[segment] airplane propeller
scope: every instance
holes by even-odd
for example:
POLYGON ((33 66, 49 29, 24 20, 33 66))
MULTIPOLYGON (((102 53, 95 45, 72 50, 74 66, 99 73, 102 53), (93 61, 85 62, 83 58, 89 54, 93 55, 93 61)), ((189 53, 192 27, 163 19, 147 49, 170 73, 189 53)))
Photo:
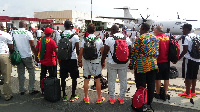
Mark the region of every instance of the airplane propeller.
POLYGON ((140 13, 140 15, 142 19, 142 23, 137 26, 140 27, 140 25, 146 22, 147 22, 147 20, 150 16, 151 15, 147 15, 146 20, 140 13))

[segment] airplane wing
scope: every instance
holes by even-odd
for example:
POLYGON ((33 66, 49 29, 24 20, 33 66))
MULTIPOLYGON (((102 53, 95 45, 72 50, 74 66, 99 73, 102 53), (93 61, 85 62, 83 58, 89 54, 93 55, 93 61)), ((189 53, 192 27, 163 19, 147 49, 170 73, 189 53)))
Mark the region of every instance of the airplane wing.
POLYGON ((98 18, 103 18, 104 19, 105 18, 110 19, 114 19, 127 20, 138 20, 134 18, 122 17, 111 17, 99 16, 95 17, 98 18))

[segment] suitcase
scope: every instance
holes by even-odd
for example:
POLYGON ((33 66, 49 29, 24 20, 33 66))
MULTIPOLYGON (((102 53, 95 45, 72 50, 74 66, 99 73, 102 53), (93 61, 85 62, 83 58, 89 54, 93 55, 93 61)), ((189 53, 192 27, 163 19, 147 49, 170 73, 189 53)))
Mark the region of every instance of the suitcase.
POLYGON ((44 84, 44 99, 48 100, 46 101, 54 102, 59 101, 61 98, 61 92, 60 83, 60 79, 59 79, 55 77, 47 77, 46 79, 45 77, 44 84))

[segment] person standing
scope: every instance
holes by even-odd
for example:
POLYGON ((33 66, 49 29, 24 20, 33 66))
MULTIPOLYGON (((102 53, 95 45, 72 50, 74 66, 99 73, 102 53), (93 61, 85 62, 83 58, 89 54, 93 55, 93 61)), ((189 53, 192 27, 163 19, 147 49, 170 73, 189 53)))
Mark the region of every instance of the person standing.
POLYGON ((43 32, 40 27, 39 25, 38 28, 35 33, 37 40, 37 41, 40 40, 41 37, 43 32))
POLYGON ((128 33, 124 27, 122 30, 122 34, 126 37, 128 37, 128 33))
POLYGON ((145 88, 147 84, 147 109, 148 111, 152 111, 152 109, 151 104, 154 96, 155 84, 155 80, 158 67, 157 64, 157 58, 159 50, 159 39, 153 35, 149 33, 148 33, 150 28, 149 24, 145 23, 144 22, 141 26, 140 31, 141 36, 137 37, 135 42, 134 45, 131 56, 130 60, 129 69, 132 70, 134 69, 135 79, 137 89, 138 88, 141 86, 145 88), (150 53, 153 52, 154 52, 154 54, 150 53))
POLYGON ((59 28, 59 27, 58 25, 56 30, 54 30, 56 39, 54 40, 56 40, 56 44, 58 44, 58 43, 61 38, 60 33, 62 33, 62 32, 59 28))
MULTIPOLYGON (((20 21, 19 24, 19 29, 12 32, 13 37, 16 44, 16 46, 21 56, 21 62, 18 66, 17 64, 17 69, 19 81, 19 91, 21 95, 24 95, 26 91, 24 84, 25 80, 25 67, 27 68, 29 75, 29 87, 28 87, 30 95, 31 94, 36 94, 40 92, 36 90, 35 90, 34 86, 35 80, 35 71, 34 64, 32 56, 32 50, 35 55, 35 57, 37 57, 36 50, 34 43, 34 39, 32 34, 27 29, 26 31, 27 23, 24 21, 20 21)), ((37 60, 36 60, 37 62, 39 61, 37 60)))
POLYGON ((105 60, 108 54, 107 66, 108 76, 108 86, 110 99, 110 103, 113 104, 115 103, 115 84, 117 76, 117 73, 120 81, 120 97, 118 97, 120 104, 124 104, 124 100, 125 94, 127 87, 127 74, 128 62, 124 64, 119 64, 114 61, 113 56, 115 52, 114 49, 115 49, 114 44, 115 46, 115 41, 116 41, 114 37, 113 36, 114 36, 119 39, 123 39, 122 38, 126 40, 126 43, 128 47, 128 51, 130 55, 131 47, 131 42, 129 38, 130 37, 125 37, 123 34, 119 33, 119 27, 117 25, 113 25, 111 28, 111 37, 109 37, 105 40, 104 51, 101 61, 102 66, 104 69, 105 65, 105 60))
POLYGON ((169 46, 169 42, 170 40, 168 36, 167 36, 163 33, 163 29, 162 26, 157 26, 154 30, 154 34, 159 40, 159 53, 157 61, 158 65, 159 71, 156 75, 156 79, 155 83, 156 91, 155 98, 156 98, 160 99, 158 98, 162 97, 160 93, 161 81, 162 80, 164 80, 164 85, 165 93, 164 98, 167 94, 167 92, 169 84, 169 76, 170 66, 170 62, 168 60, 169 46))
MULTIPOLYGON (((102 68, 101 67, 101 54, 103 54, 103 44, 102 40, 94 35, 94 33, 96 30, 96 28, 94 24, 90 23, 87 28, 89 35, 89 36, 82 40, 79 56, 79 67, 82 67, 83 65, 84 80, 84 89, 85 95, 84 99, 85 103, 89 103, 88 91, 89 87, 88 85, 90 80, 91 76, 95 76, 94 77, 96 83, 97 97, 96 103, 101 103, 105 101, 105 98, 101 96, 101 85, 100 81, 102 68), (89 42, 90 41, 94 41, 96 45, 95 48, 96 46, 97 51, 94 52, 93 52, 94 54, 91 55, 94 55, 95 53, 95 52, 97 53, 96 59, 90 60, 84 58, 84 62, 82 62, 82 56, 86 55, 88 55, 83 53, 85 49, 85 53, 87 48, 86 48, 83 46, 87 43, 85 42, 89 42)), ((92 51, 87 51, 90 52, 92 51)))
MULTIPOLYGON (((44 31, 45 35, 46 36, 42 37, 41 38, 38 42, 36 48, 36 53, 38 54, 38 58, 40 59, 41 66, 40 81, 40 83, 42 79, 46 77, 47 71, 47 69, 49 73, 49 77, 57 77, 57 65, 56 60, 57 62, 57 57, 56 55, 58 51, 57 45, 56 45, 55 41, 51 38, 53 30, 51 28, 47 27, 44 31)), ((42 91, 43 93, 43 90, 42 91)))
MULTIPOLYGON (((0 21, 0 73, 4 78, 3 91, 6 102, 7 101, 13 98, 12 94, 11 83, 10 84, 11 80, 11 76, 12 68, 9 57, 9 53, 10 51, 10 55, 13 51, 13 43, 11 35, 8 33, 4 32, 4 27, 2 23, 0 21)), ((0 91, 0 97, 1 95, 1 89, 0 91)))
POLYGON ((129 36, 131 40, 132 44, 132 46, 133 46, 138 34, 138 33, 135 29, 135 28, 134 26, 131 32, 131 35, 129 36))
POLYGON ((170 28, 167 28, 167 32, 164 34, 166 35, 171 39, 175 39, 173 35, 172 34, 171 32, 170 34, 170 28))
MULTIPOLYGON (((77 78, 79 78, 79 73, 77 59, 77 55, 79 55, 79 39, 78 35, 74 35, 70 40, 70 41, 72 44, 72 48, 71 59, 67 60, 61 60, 60 65, 60 72, 61 82, 61 86, 63 93, 63 101, 67 101, 67 96, 65 91, 66 83, 65 79, 69 77, 68 73, 70 73, 70 76, 72 80, 72 94, 70 98, 71 103, 72 102, 78 99, 79 97, 79 95, 75 94, 75 92, 77 84, 77 78)), ((66 20, 64 24, 65 30, 62 34, 63 39, 64 38, 68 38, 73 35, 72 30, 73 25, 71 21, 66 20)))
POLYGON ((153 35, 154 35, 154 26, 152 26, 151 29, 152 30, 148 32, 153 35))
MULTIPOLYGON (((185 35, 185 38, 182 45, 183 45, 183 50, 180 55, 179 59, 180 61, 182 57, 183 58, 182 69, 182 77, 186 79, 185 80, 186 91, 182 93, 178 93, 179 96, 187 98, 196 97, 196 93, 195 90, 197 78, 198 73, 199 69, 200 59, 196 59, 195 57, 191 56, 190 52, 192 51, 192 47, 194 43, 193 42, 194 40, 192 39, 198 38, 198 40, 200 40, 199 35, 197 35, 191 32, 192 28, 192 25, 190 24, 184 24, 183 27, 183 35, 185 35)), ((198 52, 197 50, 196 53, 198 52)), ((200 50, 199 48, 198 50, 200 50)))

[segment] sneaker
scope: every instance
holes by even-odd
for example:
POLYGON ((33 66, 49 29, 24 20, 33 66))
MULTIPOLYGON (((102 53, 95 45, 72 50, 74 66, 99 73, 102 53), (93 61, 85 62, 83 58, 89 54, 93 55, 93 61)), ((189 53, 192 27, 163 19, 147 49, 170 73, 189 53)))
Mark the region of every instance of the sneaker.
POLYGON ((146 112, 154 112, 154 111, 151 106, 147 106, 147 108, 146 112))
POLYGON ((114 104, 115 100, 116 99, 111 99, 110 97, 110 104, 114 104))
POLYGON ((89 104, 89 97, 85 98, 84 96, 84 100, 86 104, 89 104))
POLYGON ((71 96, 70 99, 71 103, 72 102, 76 100, 79 99, 79 95, 74 95, 76 96, 71 96))
POLYGON ((193 97, 196 97, 196 93, 191 93, 192 98, 193 97))
POLYGON ((101 96, 101 99, 98 99, 97 97, 96 103, 99 104, 105 101, 105 98, 101 96))
POLYGON ((34 95, 40 92, 37 90, 35 90, 30 93, 28 94, 34 95))
POLYGON ((62 99, 63 101, 67 101, 67 95, 65 95, 62 99))
POLYGON ((119 100, 120 104, 124 104, 124 99, 120 99, 120 97, 118 97, 118 102, 119 100))
POLYGON ((186 98, 191 99, 191 94, 187 95, 186 92, 186 91, 183 93, 178 93, 179 96, 186 98))

